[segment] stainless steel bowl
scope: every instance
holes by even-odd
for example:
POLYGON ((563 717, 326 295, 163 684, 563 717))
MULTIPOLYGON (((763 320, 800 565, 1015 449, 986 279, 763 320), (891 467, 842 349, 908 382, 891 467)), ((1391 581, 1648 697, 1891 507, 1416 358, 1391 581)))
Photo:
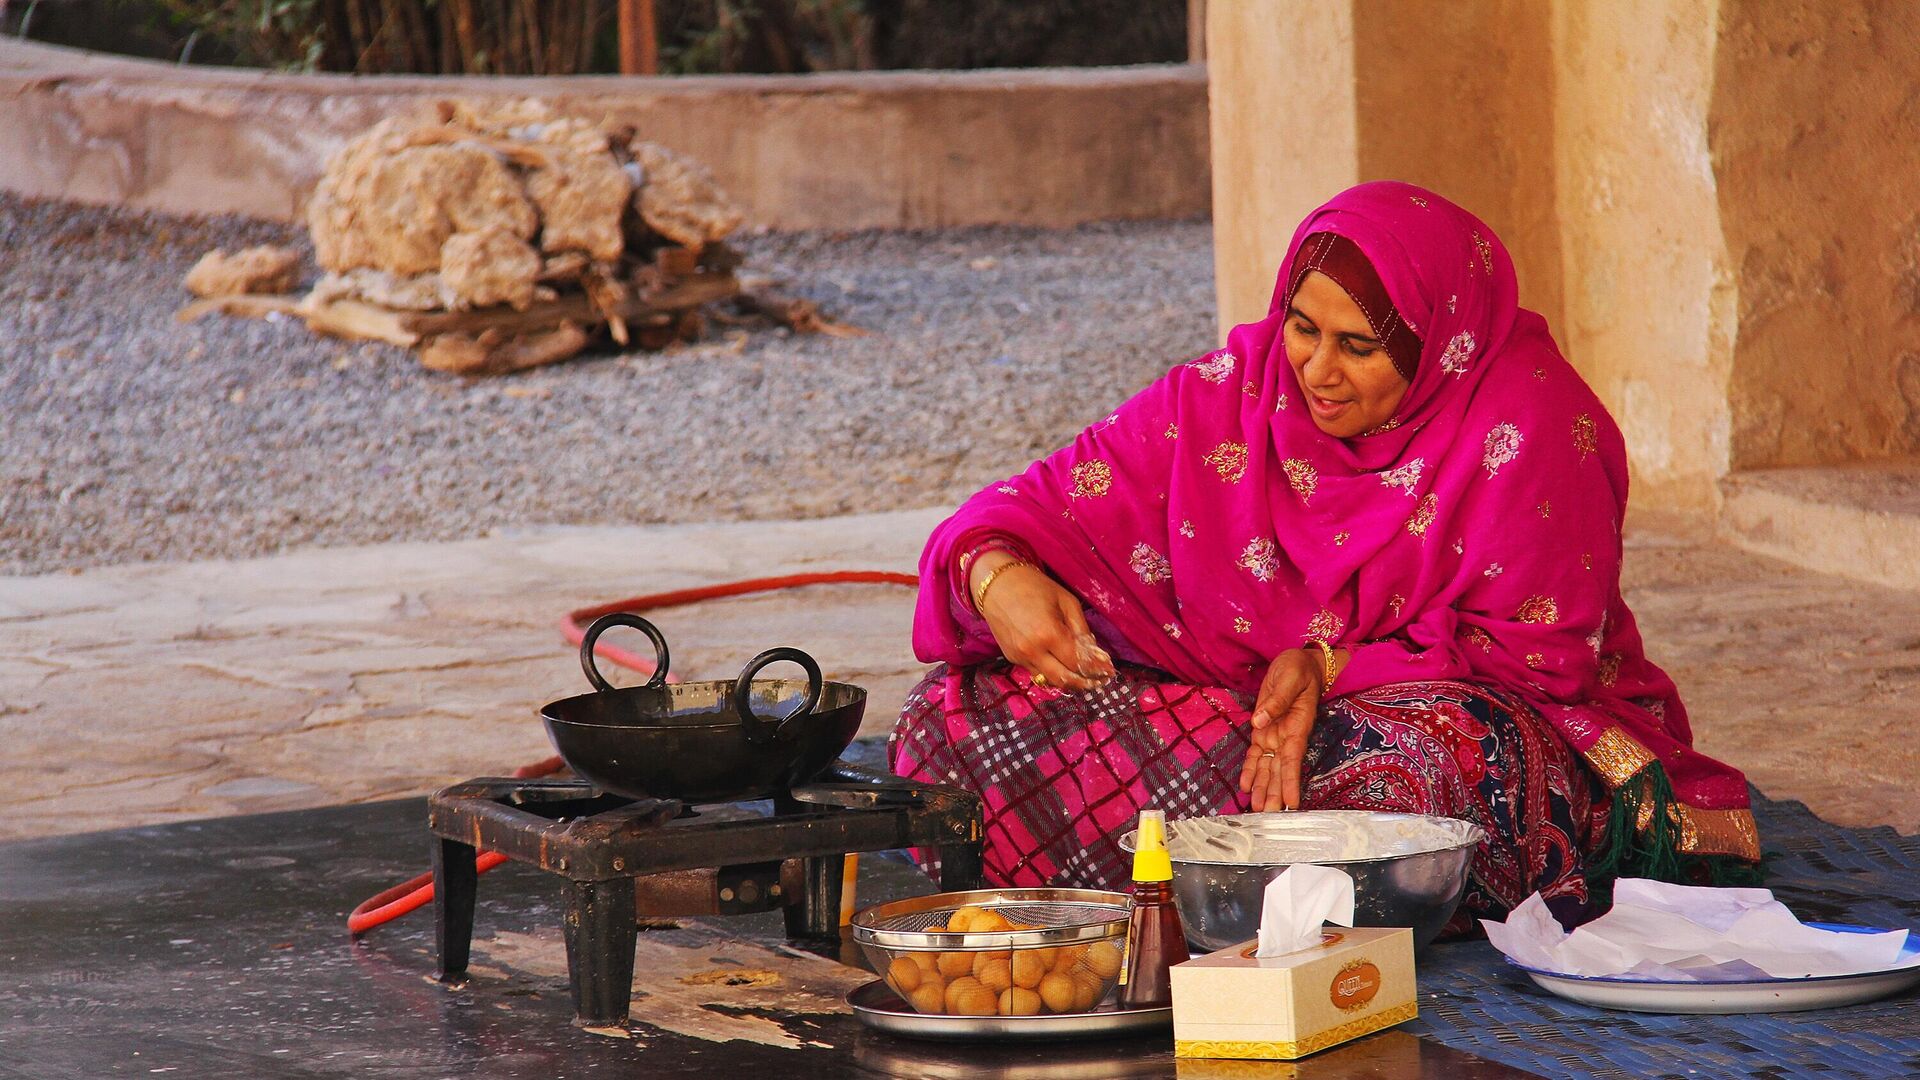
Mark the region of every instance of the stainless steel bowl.
MULTIPOLYGON (((1347 871, 1355 880, 1355 922, 1357 926, 1411 927, 1417 949, 1432 943, 1452 916, 1464 892, 1474 849, 1486 834, 1479 826, 1464 820, 1423 815, 1362 811, 1298 811, 1198 818, 1168 823, 1169 848, 1174 870, 1174 891, 1189 941, 1201 950, 1215 951, 1256 938, 1266 884, 1295 862, 1335 866, 1347 871)), ((1125 851, 1133 851, 1135 835, 1130 831, 1118 841, 1125 851)))

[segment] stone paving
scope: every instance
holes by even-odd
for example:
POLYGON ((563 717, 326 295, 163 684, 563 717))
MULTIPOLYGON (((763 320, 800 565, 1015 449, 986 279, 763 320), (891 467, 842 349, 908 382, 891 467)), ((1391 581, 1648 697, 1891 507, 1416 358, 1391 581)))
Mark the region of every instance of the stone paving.
MULTIPOLYGON (((939 509, 797 522, 534 530, 463 542, 312 550, 251 560, 106 567, 74 574, 0 578, 0 733, 11 750, 0 764, 0 839, 418 794, 469 776, 500 773, 551 753, 536 714, 540 704, 587 688, 555 624, 567 610, 647 592, 801 570, 864 568, 911 571, 939 509)), ((1920 594, 1819 575, 1718 544, 1687 520, 1636 519, 1629 537, 1627 588, 1653 653, 1673 671, 1691 705, 1700 749, 1738 764, 1770 795, 1803 799, 1828 820, 1920 830, 1920 750, 1908 733, 1920 693, 1920 594)), ((729 677, 757 650, 794 643, 816 654, 830 675, 871 689, 865 733, 884 733, 919 669, 908 646, 912 593, 898 586, 829 586, 662 611, 656 618, 674 646, 673 671, 691 679, 729 677)))

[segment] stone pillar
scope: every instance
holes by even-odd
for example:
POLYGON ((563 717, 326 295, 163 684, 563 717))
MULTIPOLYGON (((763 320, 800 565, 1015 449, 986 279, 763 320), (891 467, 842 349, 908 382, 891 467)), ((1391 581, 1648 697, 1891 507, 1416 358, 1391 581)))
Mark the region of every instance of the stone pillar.
POLYGON ((1717 480, 1729 469, 1729 394, 1734 326, 1734 286, 1718 210, 1707 123, 1713 85, 1717 0, 1554 0, 1552 29, 1555 60, 1555 154, 1567 318, 1555 331, 1562 348, 1600 395, 1624 431, 1635 487, 1634 505, 1700 509, 1718 506, 1717 480))
POLYGON ((1352 0, 1287 6, 1254 0, 1211 0, 1208 14, 1216 274, 1221 330, 1264 315, 1280 259, 1298 219, 1330 195, 1361 179, 1396 178, 1432 187, 1475 212, 1500 234, 1514 255, 1523 303, 1546 316, 1565 352, 1595 388, 1626 432, 1640 504, 1710 508, 1727 467, 1733 290, 1706 138, 1712 96, 1718 0, 1352 0))
POLYGON ((1208 0, 1207 23, 1215 267, 1221 340, 1232 326, 1264 317, 1279 266, 1295 226, 1311 209, 1359 179, 1352 4, 1345 2, 1276 5, 1268 0, 1208 0))

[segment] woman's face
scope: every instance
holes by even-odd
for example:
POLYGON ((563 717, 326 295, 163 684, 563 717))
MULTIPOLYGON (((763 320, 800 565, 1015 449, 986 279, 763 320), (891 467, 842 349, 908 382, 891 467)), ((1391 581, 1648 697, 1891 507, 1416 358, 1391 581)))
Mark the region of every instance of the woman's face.
POLYGON ((1326 434, 1343 439, 1356 436, 1384 424, 1394 415, 1409 385, 1394 366, 1386 347, 1376 339, 1361 309, 1335 281, 1316 270, 1308 273, 1295 292, 1283 332, 1287 356, 1313 421, 1326 434))

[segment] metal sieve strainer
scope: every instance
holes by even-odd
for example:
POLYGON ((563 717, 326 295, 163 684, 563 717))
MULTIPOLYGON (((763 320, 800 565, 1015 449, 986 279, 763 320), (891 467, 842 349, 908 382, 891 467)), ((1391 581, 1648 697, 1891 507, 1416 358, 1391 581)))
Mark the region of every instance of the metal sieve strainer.
POLYGON ((907 951, 988 951, 1082 943, 1123 936, 1129 912, 1129 898, 1124 893, 1073 889, 992 889, 937 894, 883 904, 861 911, 852 921, 855 939, 862 944, 907 951), (945 926, 955 912, 966 906, 997 913, 1010 922, 1037 928, 988 932, 930 932, 929 927, 945 926))
POLYGON ((986 889, 933 895, 879 905, 859 913, 853 920, 854 936, 888 988, 919 1013, 1009 1019, 1088 1013, 1108 997, 1124 963, 1123 941, 1129 917, 1129 897, 1115 892, 1067 889, 986 889), (963 930, 946 929, 964 909, 963 930))

